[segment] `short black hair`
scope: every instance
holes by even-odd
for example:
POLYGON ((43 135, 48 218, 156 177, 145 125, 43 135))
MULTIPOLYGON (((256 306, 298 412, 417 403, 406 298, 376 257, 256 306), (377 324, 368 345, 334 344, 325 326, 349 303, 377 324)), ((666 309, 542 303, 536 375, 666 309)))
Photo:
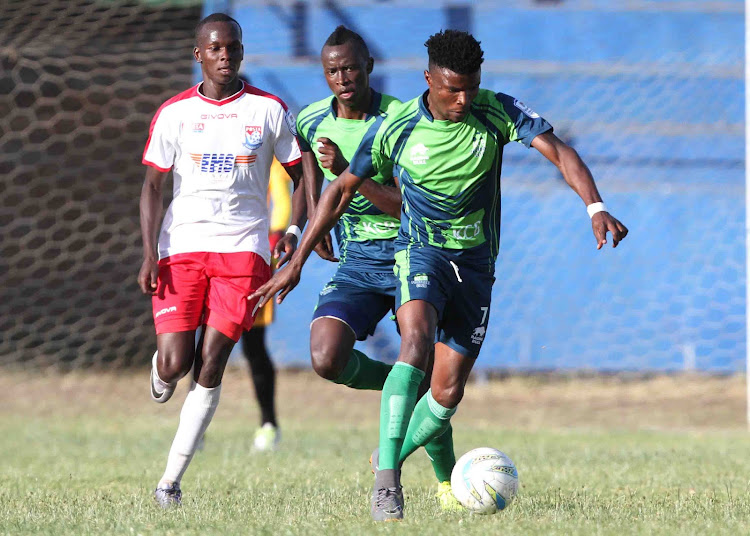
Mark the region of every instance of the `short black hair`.
POLYGON ((242 37, 242 29, 238 21, 228 15, 224 13, 214 13, 207 16, 198 23, 195 29, 195 42, 197 46, 199 34, 205 25, 210 23, 219 22, 225 22, 232 23, 236 24, 240 32, 240 37, 242 37))
POLYGON ((363 59, 368 60, 370 57, 369 49, 363 38, 357 33, 343 25, 339 25, 329 36, 322 47, 331 46, 338 46, 343 45, 349 42, 354 42, 362 55, 363 59))
POLYGON ((469 32, 450 30, 443 30, 438 33, 431 35, 425 43, 428 50, 429 64, 449 69, 458 74, 472 74, 479 70, 483 61, 483 52, 478 41, 469 32))

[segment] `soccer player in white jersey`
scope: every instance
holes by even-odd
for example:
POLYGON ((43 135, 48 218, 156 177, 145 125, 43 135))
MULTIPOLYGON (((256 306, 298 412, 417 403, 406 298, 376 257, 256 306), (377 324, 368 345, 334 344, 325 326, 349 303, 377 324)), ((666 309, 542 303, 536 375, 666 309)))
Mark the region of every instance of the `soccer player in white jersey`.
POLYGON ((164 403, 172 394, 178 381, 194 367, 194 381, 182 408, 179 425, 168 457, 166 469, 155 490, 155 499, 163 508, 181 504, 180 482, 218 405, 222 377, 229 354, 243 331, 252 328, 256 303, 245 298, 270 278, 267 195, 270 168, 274 156, 285 166, 296 188, 292 200, 292 225, 273 251, 281 265, 293 253, 306 218, 306 205, 302 183, 301 156, 294 129, 295 120, 281 100, 244 82, 238 75, 244 52, 241 27, 234 19, 218 12, 205 18, 197 25, 194 57, 201 66, 203 82, 165 102, 154 116, 142 162, 148 166, 140 200, 141 226, 144 256, 138 279, 142 291, 152 297, 158 348, 152 363, 151 382, 152 398, 164 403), (162 209, 162 188, 169 171, 173 170, 174 198, 166 213, 157 242, 156 236, 162 209), (199 325, 204 327, 197 354, 194 336, 199 325))

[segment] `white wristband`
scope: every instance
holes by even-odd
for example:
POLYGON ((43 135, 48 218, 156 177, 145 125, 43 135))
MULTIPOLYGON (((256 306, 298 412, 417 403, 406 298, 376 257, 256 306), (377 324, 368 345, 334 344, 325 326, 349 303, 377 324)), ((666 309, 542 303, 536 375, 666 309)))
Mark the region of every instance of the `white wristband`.
POLYGON ((297 225, 292 225, 287 229, 286 233, 288 234, 292 234, 296 236, 298 243, 301 239, 302 233, 300 229, 297 225))
POLYGON ((587 206, 587 211, 590 218, 592 218, 596 213, 601 212, 607 212, 608 210, 606 206, 603 202, 596 202, 587 206))

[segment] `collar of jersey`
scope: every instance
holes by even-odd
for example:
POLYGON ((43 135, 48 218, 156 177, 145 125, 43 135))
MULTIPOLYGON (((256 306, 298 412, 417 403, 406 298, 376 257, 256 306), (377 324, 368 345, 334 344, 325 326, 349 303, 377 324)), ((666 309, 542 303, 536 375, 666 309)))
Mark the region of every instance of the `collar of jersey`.
POLYGON ((237 99, 245 93, 246 89, 247 83, 243 81, 242 86, 239 91, 232 95, 223 99, 219 100, 215 100, 207 97, 200 92, 200 89, 204 82, 199 83, 195 88, 195 91, 198 97, 205 102, 218 106, 222 106, 231 102, 237 99))
POLYGON ((466 118, 462 121, 458 123, 455 123, 448 120, 435 120, 427 105, 427 97, 430 90, 426 90, 419 99, 419 108, 422 115, 430 122, 436 125, 441 125, 450 128, 454 128, 459 125, 460 125, 466 121, 466 118))
MULTIPOLYGON (((380 115, 380 105, 382 101, 382 94, 371 88, 370 89, 372 98, 371 99, 371 105, 369 109, 366 113, 365 121, 370 118, 367 116, 375 116, 380 115)), ((336 103, 336 99, 335 95, 331 97, 330 107, 332 116, 336 119, 338 119, 335 103, 336 103)))

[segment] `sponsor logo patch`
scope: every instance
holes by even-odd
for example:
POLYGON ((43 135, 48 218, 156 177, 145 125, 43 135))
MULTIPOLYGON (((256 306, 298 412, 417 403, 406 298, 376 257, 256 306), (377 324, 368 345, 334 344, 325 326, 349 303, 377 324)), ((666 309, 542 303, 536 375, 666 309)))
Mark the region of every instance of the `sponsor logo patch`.
POLYGON ((192 128, 193 132, 200 133, 204 131, 205 125, 205 124, 201 122, 202 123, 193 123, 192 128))
POLYGON ((216 114, 201 114, 200 118, 203 120, 218 120, 235 119, 239 116, 235 113, 229 114, 221 113, 216 114))
POLYGON ((534 119, 541 117, 522 102, 516 99, 514 101, 514 106, 530 117, 534 119))
POLYGON ((413 276, 412 283, 414 285, 418 288, 427 288, 430 284, 429 278, 427 274, 417 274, 413 276))
POLYGON ((475 328, 472 334, 471 339, 472 344, 480 344, 482 343, 486 333, 486 329, 483 325, 479 327, 475 328))
POLYGON ((169 307, 164 308, 156 313, 155 312, 154 318, 157 318, 165 314, 178 311, 176 306, 171 306, 169 307))
POLYGON ((207 173, 230 173, 236 165, 241 168, 249 167, 257 160, 257 155, 238 155, 218 153, 190 153, 190 158, 198 167, 200 172, 207 173))
POLYGON ((332 292, 336 289, 336 284, 329 284, 324 287, 320 293, 320 296, 324 296, 332 292))

